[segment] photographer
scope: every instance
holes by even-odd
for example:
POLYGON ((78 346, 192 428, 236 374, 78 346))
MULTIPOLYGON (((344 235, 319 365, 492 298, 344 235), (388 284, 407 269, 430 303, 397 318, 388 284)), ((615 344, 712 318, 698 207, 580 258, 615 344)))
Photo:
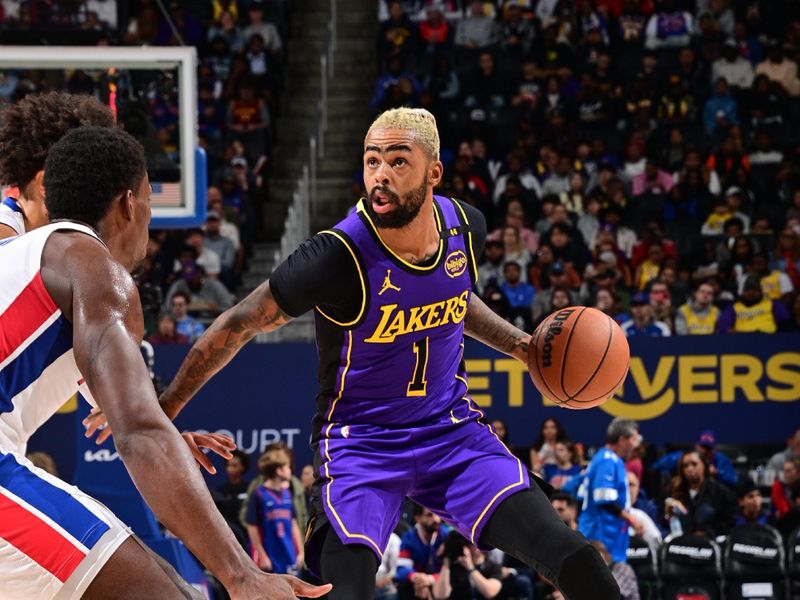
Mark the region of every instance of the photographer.
POLYGON ((443 563, 439 576, 433 587, 433 599, 438 600, 457 600, 488 599, 495 598, 500 594, 502 586, 502 567, 487 559, 485 553, 480 550, 457 532, 451 532, 445 540, 443 563))

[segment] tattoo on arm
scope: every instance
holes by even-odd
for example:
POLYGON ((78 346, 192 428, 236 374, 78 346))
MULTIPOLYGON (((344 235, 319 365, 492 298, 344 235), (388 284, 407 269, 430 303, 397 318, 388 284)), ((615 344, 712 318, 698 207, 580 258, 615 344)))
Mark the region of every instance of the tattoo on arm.
POLYGON ((528 349, 531 336, 504 320, 490 309, 477 295, 472 293, 465 320, 465 333, 497 350, 520 360, 526 364, 528 363, 528 349))
POLYGON ((271 292, 268 280, 241 302, 223 313, 198 340, 188 354, 175 378, 163 394, 160 401, 165 412, 170 418, 174 418, 182 407, 211 377, 225 366, 243 346, 258 334, 274 331, 293 319, 279 307, 271 292))

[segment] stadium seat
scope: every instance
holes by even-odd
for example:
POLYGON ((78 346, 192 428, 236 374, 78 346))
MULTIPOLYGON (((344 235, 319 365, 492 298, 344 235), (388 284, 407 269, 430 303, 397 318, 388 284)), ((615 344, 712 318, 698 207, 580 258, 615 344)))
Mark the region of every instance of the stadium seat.
POLYGON ((789 589, 789 593, 791 600, 800 600, 800 527, 789 535, 787 541, 787 570, 789 589))
POLYGON ((704 537, 688 534, 673 538, 662 546, 660 556, 661 596, 662 600, 719 600, 722 596, 721 584, 722 576, 720 548, 715 542, 704 537))
POLYGON ((723 563, 725 576, 726 600, 782 600, 786 599, 785 557, 782 539, 778 531, 769 526, 753 523, 734 529, 729 536, 725 547, 723 563))
POLYGON ((658 553, 655 548, 646 541, 639 535, 631 537, 627 553, 627 562, 633 568, 639 584, 640 600, 656 600, 658 596, 659 582, 658 553))

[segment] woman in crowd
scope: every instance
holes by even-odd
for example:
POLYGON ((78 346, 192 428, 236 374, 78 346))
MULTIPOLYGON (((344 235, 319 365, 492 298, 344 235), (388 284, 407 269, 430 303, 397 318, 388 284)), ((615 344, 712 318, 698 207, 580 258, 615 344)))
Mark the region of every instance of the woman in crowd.
POLYGON ((679 521, 683 533, 692 533, 704 535, 710 538, 727 534, 731 529, 737 514, 736 500, 730 490, 710 476, 708 465, 697 451, 692 450, 684 453, 679 460, 676 473, 671 482, 671 496, 664 501, 664 516, 668 523, 674 516, 679 521))
POLYGON ((556 489, 560 489, 581 473, 581 465, 579 464, 575 446, 572 442, 566 441, 557 441, 555 445, 555 463, 548 463, 543 465, 543 469, 544 479, 556 489))
POLYGON ((541 473, 545 464, 555 464, 556 460, 555 447, 557 442, 563 442, 568 440, 568 436, 561 425, 555 418, 549 417, 542 422, 539 434, 530 451, 530 464, 534 471, 541 473))

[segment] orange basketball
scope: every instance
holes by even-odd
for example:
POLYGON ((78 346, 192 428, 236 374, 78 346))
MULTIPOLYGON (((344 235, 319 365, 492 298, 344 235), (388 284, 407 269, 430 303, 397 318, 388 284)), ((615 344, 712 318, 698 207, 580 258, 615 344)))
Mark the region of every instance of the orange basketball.
POLYGON ((576 409, 587 409, 601 404, 611 397, 622 384, 629 370, 630 352, 625 335, 614 320, 601 311, 590 307, 574 306, 556 311, 547 317, 534 332, 528 351, 530 375, 537 389, 546 397, 560 406, 576 409))

